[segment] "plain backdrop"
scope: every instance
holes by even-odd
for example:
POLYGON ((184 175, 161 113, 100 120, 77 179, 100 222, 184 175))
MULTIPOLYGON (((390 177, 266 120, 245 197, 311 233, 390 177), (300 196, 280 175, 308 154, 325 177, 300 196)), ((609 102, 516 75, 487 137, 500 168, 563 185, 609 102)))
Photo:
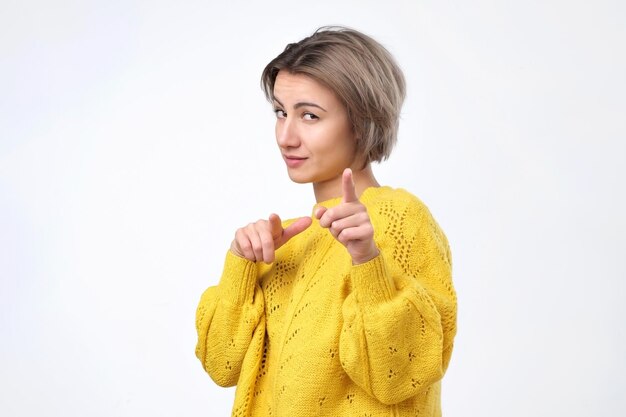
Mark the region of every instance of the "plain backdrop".
POLYGON ((617 1, 366 1, 265 2, 219 1, 56 1, 2 0, 0 14, 0 416, 229 416, 235 390, 216 387, 195 357, 194 311, 202 291, 219 280, 224 256, 237 227, 275 212, 286 218, 309 214, 314 203, 311 186, 291 184, 273 139, 274 116, 258 85, 264 65, 291 43, 330 23, 351 26, 375 37, 395 55, 408 80, 408 96, 401 117, 399 143, 390 160, 374 168, 380 183, 410 190, 428 205, 451 242, 459 303, 458 334, 451 364, 443 383, 444 416, 614 416, 626 413, 625 241, 626 73, 626 5, 617 1))

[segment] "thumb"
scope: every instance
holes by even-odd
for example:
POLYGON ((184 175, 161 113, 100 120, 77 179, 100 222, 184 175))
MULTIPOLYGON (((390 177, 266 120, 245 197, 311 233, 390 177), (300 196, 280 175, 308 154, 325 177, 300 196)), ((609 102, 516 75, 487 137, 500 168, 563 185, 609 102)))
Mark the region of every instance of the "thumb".
POLYGON ((280 240, 279 246, 287 242, 291 238, 307 229, 312 223, 312 219, 309 217, 301 217, 292 223, 287 227, 283 230, 282 237, 280 240))

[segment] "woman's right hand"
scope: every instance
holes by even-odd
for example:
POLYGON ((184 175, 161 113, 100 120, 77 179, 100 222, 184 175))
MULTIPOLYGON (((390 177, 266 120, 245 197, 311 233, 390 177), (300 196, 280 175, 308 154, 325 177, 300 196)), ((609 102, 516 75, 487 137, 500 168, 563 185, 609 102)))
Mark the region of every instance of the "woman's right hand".
POLYGON ((302 217, 296 220, 287 227, 283 229, 281 220, 279 216, 275 214, 271 214, 268 220, 261 219, 242 228, 238 229, 232 242, 230 250, 236 255, 249 260, 253 262, 262 261, 269 264, 275 260, 275 251, 293 237, 305 230, 311 225, 312 221, 311 217, 302 217))

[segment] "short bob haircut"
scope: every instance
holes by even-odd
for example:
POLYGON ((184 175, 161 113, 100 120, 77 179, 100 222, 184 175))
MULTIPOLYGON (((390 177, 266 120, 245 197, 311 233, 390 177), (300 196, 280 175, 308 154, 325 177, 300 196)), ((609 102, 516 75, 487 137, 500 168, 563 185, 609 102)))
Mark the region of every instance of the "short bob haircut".
POLYGON ((405 80, 402 72, 389 52, 380 44, 370 37, 357 31, 343 27, 328 26, 320 28, 312 35, 296 43, 288 44, 283 52, 271 61, 264 69, 261 79, 261 86, 269 102, 274 100, 274 85, 279 71, 283 70, 293 74, 300 74, 308 76, 331 89, 344 104, 357 138, 358 157, 365 157, 365 163, 382 161, 388 158, 397 139, 400 112, 406 93, 405 80))

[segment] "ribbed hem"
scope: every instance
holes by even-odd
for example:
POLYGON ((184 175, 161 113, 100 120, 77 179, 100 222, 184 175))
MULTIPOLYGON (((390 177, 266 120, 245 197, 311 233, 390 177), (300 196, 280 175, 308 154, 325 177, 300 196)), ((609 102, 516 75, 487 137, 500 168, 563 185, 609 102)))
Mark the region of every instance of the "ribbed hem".
POLYGON ((221 279, 219 285, 220 294, 222 298, 236 305, 242 305, 253 302, 253 298, 257 277, 257 268, 256 263, 236 255, 228 250, 221 279))
POLYGON ((357 300, 366 304, 375 304, 391 300, 396 291, 395 285, 387 272, 386 266, 382 254, 380 254, 369 261, 362 264, 352 266, 351 273, 352 282, 354 290, 357 294, 357 300))

